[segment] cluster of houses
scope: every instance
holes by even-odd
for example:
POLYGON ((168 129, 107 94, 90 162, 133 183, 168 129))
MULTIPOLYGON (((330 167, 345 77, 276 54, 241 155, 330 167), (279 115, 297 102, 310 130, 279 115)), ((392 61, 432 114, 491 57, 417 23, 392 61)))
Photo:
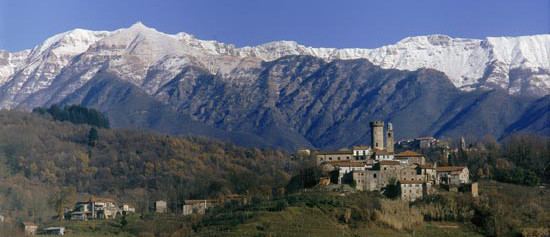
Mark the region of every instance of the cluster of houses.
MULTIPOLYGON (((468 167, 462 166, 438 166, 437 162, 431 163, 427 162, 425 156, 416 152, 408 150, 395 154, 394 145, 394 134, 392 124, 388 122, 386 134, 384 131, 384 121, 375 121, 370 123, 372 132, 371 146, 354 146, 352 149, 328 152, 321 152, 315 155, 317 163, 325 171, 338 174, 333 182, 340 184, 348 183, 353 184, 358 191, 381 191, 389 185, 400 185, 401 199, 409 201, 413 201, 433 193, 436 185, 445 187, 451 190, 457 190, 461 187, 466 187, 477 190, 477 186, 470 184, 468 167)), ((422 147, 429 147, 437 144, 437 140, 430 138, 423 138, 417 140, 422 147)), ((322 182, 327 184, 326 177, 322 182)))
MULTIPOLYGON (((75 203, 74 208, 65 212, 64 219, 72 221, 104 220, 109 219, 114 219, 120 216, 127 215, 135 212, 135 208, 127 204, 117 205, 113 199, 105 198, 91 198, 88 200, 75 203)), ((199 215, 204 215, 207 209, 214 207, 223 205, 227 203, 235 203, 240 205, 244 205, 248 203, 248 197, 241 195, 230 194, 217 199, 191 200, 185 200, 182 209, 182 213, 184 216, 196 214, 199 215)), ((65 235, 65 227, 50 227, 40 228, 37 224, 30 222, 21 223, 24 233, 28 236, 39 234, 48 235, 65 235)), ((160 214, 169 212, 168 203, 163 200, 158 200, 154 202, 152 211, 160 214)))
POLYGON ((105 219, 113 219, 120 215, 124 215, 130 213, 134 213, 136 209, 126 204, 117 206, 115 201, 113 199, 103 198, 92 198, 89 200, 76 203, 73 210, 67 212, 64 218, 71 220, 82 220, 105 219))
MULTIPOLYGON (((126 215, 130 213, 135 213, 135 209, 128 204, 124 204, 117 206, 115 200, 103 198, 99 199, 95 198, 87 201, 76 203, 74 209, 66 213, 65 218, 71 220, 81 220, 79 221, 98 219, 113 219, 121 215, 126 215)), ((184 200, 183 206, 181 211, 183 215, 201 214, 205 214, 206 210, 210 208, 222 205, 229 202, 234 202, 240 204, 246 204, 249 200, 244 196, 240 195, 230 194, 217 199, 188 200, 184 200)), ((153 207, 155 213, 169 213, 168 203, 163 200, 156 200, 153 207)))

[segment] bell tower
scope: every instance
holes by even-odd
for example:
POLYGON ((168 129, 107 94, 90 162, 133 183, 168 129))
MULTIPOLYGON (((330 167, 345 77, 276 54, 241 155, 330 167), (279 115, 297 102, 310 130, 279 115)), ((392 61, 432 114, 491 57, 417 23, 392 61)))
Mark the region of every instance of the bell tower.
POLYGON ((386 149, 388 153, 394 153, 394 136, 392 123, 388 122, 387 128, 388 130, 386 136, 386 149))

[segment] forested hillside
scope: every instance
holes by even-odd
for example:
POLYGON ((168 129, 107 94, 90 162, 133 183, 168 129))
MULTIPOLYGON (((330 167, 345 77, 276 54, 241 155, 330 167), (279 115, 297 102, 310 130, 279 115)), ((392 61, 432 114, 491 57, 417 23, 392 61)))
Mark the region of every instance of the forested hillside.
POLYGON ((89 195, 111 197, 134 204, 140 210, 147 209, 151 200, 164 199, 177 206, 183 199, 209 197, 231 193, 270 193, 273 187, 285 186, 289 178, 289 173, 294 167, 286 154, 276 151, 242 148, 229 144, 196 138, 180 138, 135 131, 112 130, 55 121, 48 116, 26 113, 1 111, 0 119, 0 214, 27 220, 38 221, 55 215, 52 198, 62 191, 75 190, 66 196, 76 199, 88 199, 89 195))

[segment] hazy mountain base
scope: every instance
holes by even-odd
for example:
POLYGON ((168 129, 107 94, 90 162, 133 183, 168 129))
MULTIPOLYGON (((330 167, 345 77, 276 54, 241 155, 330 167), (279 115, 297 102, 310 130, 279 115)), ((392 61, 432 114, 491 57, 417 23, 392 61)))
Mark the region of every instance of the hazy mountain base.
POLYGON ((282 148, 292 150, 298 147, 336 148, 347 147, 354 144, 368 144, 370 137, 369 121, 380 119, 393 122, 397 138, 406 138, 422 136, 457 137, 465 135, 481 137, 487 134, 500 138, 519 131, 550 135, 549 111, 550 97, 534 98, 512 96, 503 90, 480 90, 465 92, 456 88, 443 73, 429 69, 410 71, 383 69, 365 60, 336 60, 329 63, 319 58, 308 56, 288 56, 269 62, 262 63, 260 68, 250 71, 244 68, 238 70, 230 77, 211 73, 199 67, 187 66, 176 76, 152 94, 108 71, 100 72, 79 89, 65 96, 66 87, 72 87, 63 80, 76 80, 68 74, 59 76, 51 88, 38 92, 21 104, 20 109, 47 100, 45 107, 56 103, 67 104, 77 104, 98 109, 107 113, 115 128, 146 128, 165 133, 206 136, 233 142, 240 145, 282 148), (239 70, 246 71, 245 75, 240 78, 239 70))

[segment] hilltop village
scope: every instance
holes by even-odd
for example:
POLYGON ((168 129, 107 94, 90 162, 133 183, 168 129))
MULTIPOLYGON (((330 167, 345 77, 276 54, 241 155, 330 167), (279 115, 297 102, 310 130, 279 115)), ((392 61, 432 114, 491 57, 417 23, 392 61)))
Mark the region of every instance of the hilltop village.
MULTIPOLYGON (((395 153, 394 130, 391 123, 387 123, 387 132, 383 132, 385 125, 383 121, 374 121, 370 123, 372 134, 370 146, 355 146, 350 149, 344 149, 337 151, 317 152, 315 156, 317 165, 325 172, 333 175, 321 178, 320 185, 325 186, 331 184, 349 184, 358 191, 382 191, 390 188, 390 186, 398 188, 402 200, 413 201, 435 192, 437 186, 449 191, 470 191, 473 196, 477 196, 477 183, 470 183, 468 167, 462 166, 438 166, 437 162, 429 163, 423 154, 408 150, 395 153)), ((417 138, 418 146, 422 148, 427 148, 437 144, 437 140, 432 138, 417 138)), ((445 146, 443 159, 447 158, 449 149, 445 146)), ((465 141, 461 139, 460 149, 465 149, 465 141)), ((402 141, 407 144, 412 141, 402 141)), ((310 153, 309 151, 303 150, 302 152, 310 153)))

